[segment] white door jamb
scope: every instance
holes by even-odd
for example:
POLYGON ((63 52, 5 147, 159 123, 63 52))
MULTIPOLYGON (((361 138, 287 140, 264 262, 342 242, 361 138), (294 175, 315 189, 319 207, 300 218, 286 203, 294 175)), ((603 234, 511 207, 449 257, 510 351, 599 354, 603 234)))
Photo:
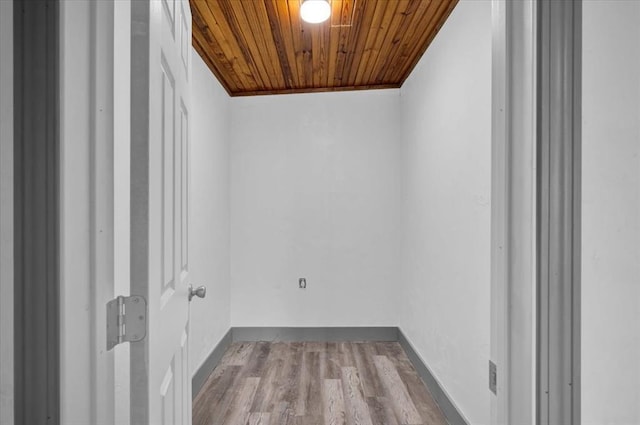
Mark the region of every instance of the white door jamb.
POLYGON ((492 0, 493 35, 492 92, 492 230, 491 255, 491 360, 497 367, 497 394, 491 393, 491 425, 523 424, 533 425, 535 420, 535 383, 536 219, 536 97, 537 17, 535 0, 519 1, 492 0))

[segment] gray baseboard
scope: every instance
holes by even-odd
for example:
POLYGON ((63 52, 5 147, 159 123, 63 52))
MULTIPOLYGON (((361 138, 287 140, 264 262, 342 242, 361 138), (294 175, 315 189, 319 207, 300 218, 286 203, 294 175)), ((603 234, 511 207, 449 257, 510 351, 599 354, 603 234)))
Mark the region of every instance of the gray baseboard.
POLYGON ((192 378, 192 399, 196 399, 195 398, 210 375, 219 363, 232 341, 232 329, 229 329, 219 342, 214 348, 211 353, 199 368, 192 378))
POLYGON ((232 336, 234 342, 239 341, 398 341, 398 327, 235 327, 232 336))
POLYGON ((450 425, 468 425, 468 422, 431 372, 420 356, 419 356, 411 343, 404 334, 398 327, 398 341, 404 350, 416 370, 418 374, 429 390, 431 394, 443 413, 450 425))
POLYGON ((234 327, 228 331, 194 375, 192 381, 192 395, 194 399, 208 378, 222 358, 226 350, 232 342, 245 341, 398 341, 414 366, 418 374, 431 393, 450 425, 468 425, 468 421, 464 417, 426 365, 404 333, 397 327, 234 327))

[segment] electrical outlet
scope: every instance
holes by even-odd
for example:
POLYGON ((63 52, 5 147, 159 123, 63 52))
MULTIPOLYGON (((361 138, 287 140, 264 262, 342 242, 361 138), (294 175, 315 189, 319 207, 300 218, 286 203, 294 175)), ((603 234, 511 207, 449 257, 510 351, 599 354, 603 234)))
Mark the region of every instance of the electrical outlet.
POLYGON ((497 394, 497 368, 496 364, 491 361, 489 361, 489 389, 495 394, 497 394))
POLYGON ((299 288, 302 289, 306 289, 306 278, 299 278, 299 288))

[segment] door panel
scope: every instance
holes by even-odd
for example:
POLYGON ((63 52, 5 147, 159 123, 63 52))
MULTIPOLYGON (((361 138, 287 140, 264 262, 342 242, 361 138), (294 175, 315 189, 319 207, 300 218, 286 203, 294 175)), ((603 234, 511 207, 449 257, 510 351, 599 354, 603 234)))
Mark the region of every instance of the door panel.
POLYGON ((162 292, 163 306, 175 291, 174 266, 174 238, 175 226, 174 211, 175 199, 174 192, 175 188, 174 161, 175 138, 174 133, 174 105, 175 93, 173 76, 165 60, 162 56, 162 102, 163 116, 162 129, 163 151, 163 185, 162 189, 163 205, 162 211, 163 221, 162 245, 163 249, 163 264, 164 270, 162 292))
POLYGON ((182 199, 181 222, 181 257, 180 268, 182 273, 188 273, 188 224, 189 208, 188 187, 189 183, 188 178, 188 168, 189 136, 188 138, 189 124, 188 115, 186 106, 181 101, 181 117, 180 138, 182 176, 181 180, 182 184, 181 195, 182 199))
POLYGON ((131 366, 132 382, 132 424, 160 424, 191 425, 191 379, 188 362, 189 321, 188 290, 188 223, 189 125, 188 121, 190 56, 185 52, 185 42, 191 38, 191 15, 187 0, 133 0, 132 5, 132 143, 131 166, 132 249, 131 258, 132 294, 142 294, 148 299, 148 327, 146 339, 132 346, 131 366))
POLYGON ((172 423, 175 417, 174 413, 176 407, 174 385, 174 366, 172 361, 170 366, 166 371, 163 378, 160 390, 160 394, 162 407, 162 425, 168 425, 172 423))

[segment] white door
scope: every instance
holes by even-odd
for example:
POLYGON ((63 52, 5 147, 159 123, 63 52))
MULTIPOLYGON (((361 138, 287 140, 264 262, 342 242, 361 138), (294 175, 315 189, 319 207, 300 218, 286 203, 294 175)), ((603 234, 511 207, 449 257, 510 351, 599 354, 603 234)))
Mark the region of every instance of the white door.
POLYGON ((145 296, 148 310, 146 339, 131 344, 131 423, 146 425, 191 425, 191 379, 188 363, 189 313, 188 193, 190 114, 190 77, 191 15, 188 0, 133 0, 131 11, 131 150, 131 294, 145 296))

